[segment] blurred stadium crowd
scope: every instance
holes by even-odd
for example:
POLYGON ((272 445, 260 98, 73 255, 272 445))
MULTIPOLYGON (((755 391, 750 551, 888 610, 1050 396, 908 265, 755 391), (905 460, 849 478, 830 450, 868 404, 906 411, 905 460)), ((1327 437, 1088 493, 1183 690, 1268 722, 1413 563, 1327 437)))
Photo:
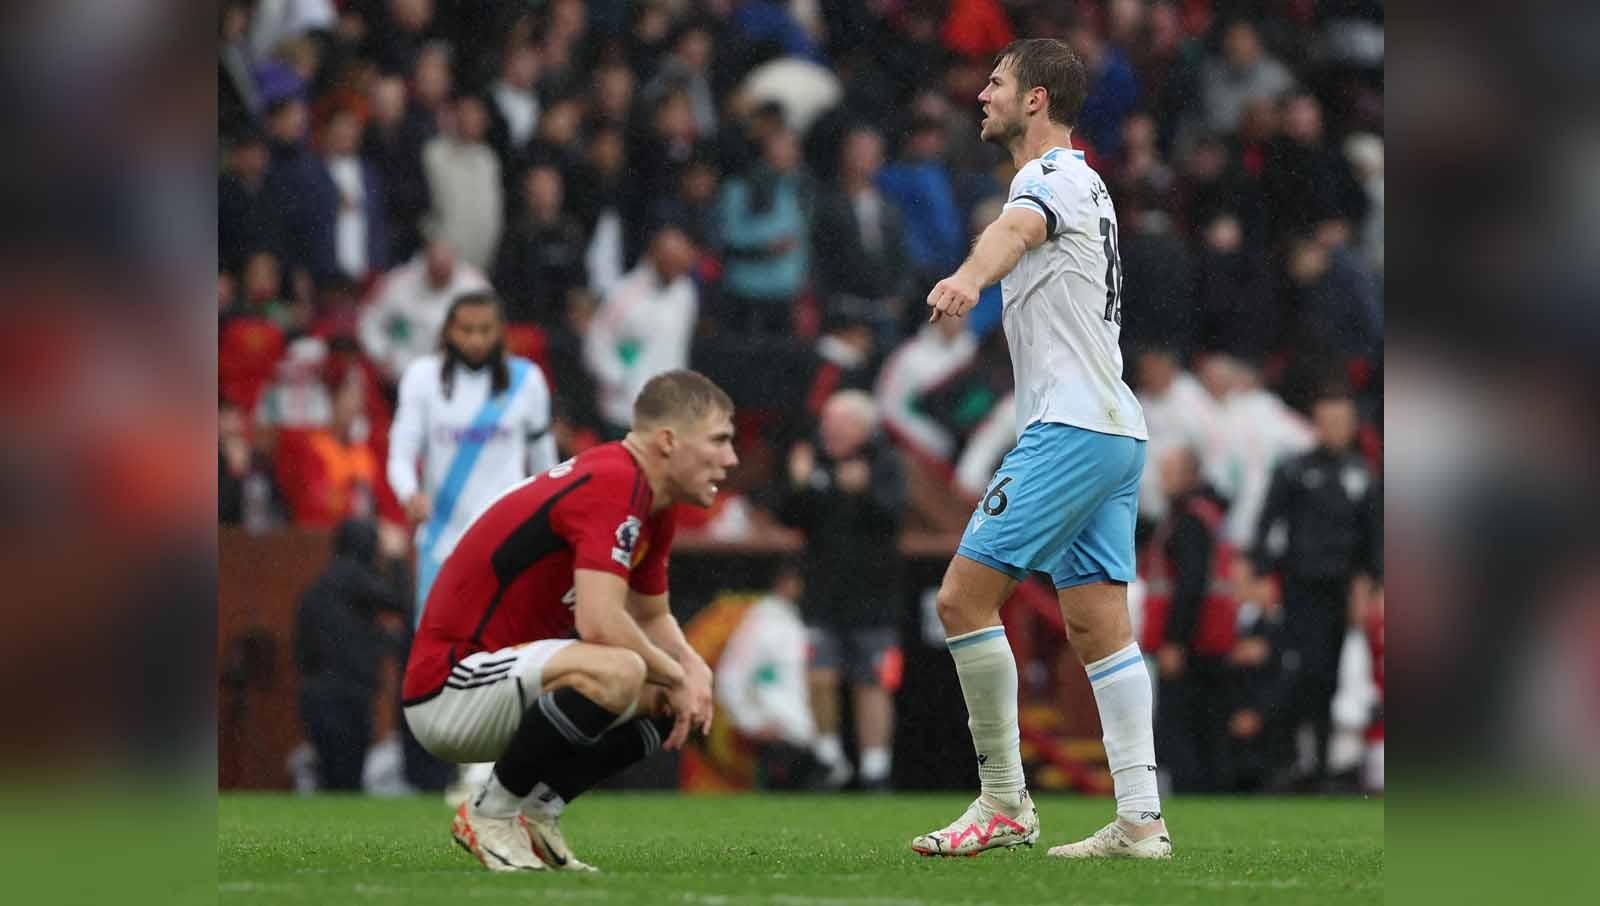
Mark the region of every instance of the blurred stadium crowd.
MULTIPOLYGON (((491 286, 506 308, 508 348, 542 365, 554 393, 556 439, 564 458, 621 433, 636 389, 659 371, 692 366, 719 381, 738 403, 742 468, 700 527, 718 540, 758 542, 783 519, 785 486, 807 461, 827 401, 846 389, 871 393, 885 446, 905 477, 894 532, 958 532, 1014 436, 997 286, 965 321, 925 325, 923 297, 998 212, 1013 170, 1002 152, 978 142, 978 96, 998 50, 1015 37, 1061 37, 1086 60, 1092 89, 1074 138, 1118 203, 1126 308, 1122 339, 1129 380, 1145 404, 1153 438, 1141 506, 1144 563, 1162 560, 1197 494, 1214 503, 1203 566, 1234 623, 1223 642, 1144 635, 1167 701, 1204 688, 1216 701, 1182 739, 1231 738, 1256 761, 1221 774, 1207 752, 1190 753, 1189 789, 1284 789, 1300 778, 1281 744, 1257 745, 1294 664, 1278 653, 1285 583, 1268 577, 1285 553, 1263 523, 1274 478, 1286 461, 1349 435, 1369 475, 1381 477, 1383 406, 1383 4, 1374 0, 1121 0, 1069 3, 986 0, 709 0, 223 0, 218 44, 219 518, 257 532, 375 519, 384 556, 404 558, 410 533, 383 473, 397 378, 410 361, 435 348, 446 307, 458 294, 491 286), (1309 417, 1331 388, 1355 401, 1351 431, 1309 417)), ((1350 673, 1334 723, 1374 742, 1372 673, 1382 670, 1382 585, 1364 584, 1337 608, 1366 643, 1317 662, 1332 695, 1341 657, 1350 673)), ((1173 597, 1154 576, 1147 598, 1173 597)), ((1374 562, 1382 534, 1361 541, 1374 562)))

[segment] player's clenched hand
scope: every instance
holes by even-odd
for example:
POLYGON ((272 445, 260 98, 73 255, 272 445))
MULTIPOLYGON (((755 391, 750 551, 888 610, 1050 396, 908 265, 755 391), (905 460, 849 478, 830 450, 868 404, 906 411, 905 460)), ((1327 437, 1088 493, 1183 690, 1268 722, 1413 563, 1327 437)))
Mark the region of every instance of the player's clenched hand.
POLYGON ((932 310, 930 314, 930 322, 938 321, 943 316, 962 317, 977 304, 980 288, 974 282, 959 271, 936 284, 927 297, 927 304, 932 310))
POLYGON ((432 513, 431 498, 426 492, 418 492, 410 497, 405 504, 407 515, 413 523, 425 522, 430 519, 432 513))
POLYGON ((673 728, 662 746, 668 750, 675 750, 683 745, 692 729, 698 727, 704 732, 709 729, 713 711, 710 678, 699 671, 686 670, 684 683, 668 692, 668 705, 675 718, 673 728))

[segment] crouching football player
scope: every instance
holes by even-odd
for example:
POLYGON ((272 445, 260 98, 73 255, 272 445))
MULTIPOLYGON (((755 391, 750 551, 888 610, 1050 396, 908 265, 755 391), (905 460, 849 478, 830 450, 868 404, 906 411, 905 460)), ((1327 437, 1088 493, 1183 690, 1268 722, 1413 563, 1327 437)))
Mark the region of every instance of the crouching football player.
POLYGON ((509 489, 477 516, 441 567, 428 596, 407 667, 403 689, 406 720, 420 743, 436 756, 453 763, 494 761, 493 774, 453 816, 452 836, 491 870, 594 870, 573 855, 557 824, 565 805, 606 778, 661 749, 681 746, 692 729, 708 730, 713 712, 710 669, 688 645, 668 607, 667 564, 674 528, 670 505, 681 502, 708 507, 737 458, 732 447, 732 402, 720 388, 697 372, 675 370, 648 381, 634 405, 632 431, 620 442, 601 445, 509 489))

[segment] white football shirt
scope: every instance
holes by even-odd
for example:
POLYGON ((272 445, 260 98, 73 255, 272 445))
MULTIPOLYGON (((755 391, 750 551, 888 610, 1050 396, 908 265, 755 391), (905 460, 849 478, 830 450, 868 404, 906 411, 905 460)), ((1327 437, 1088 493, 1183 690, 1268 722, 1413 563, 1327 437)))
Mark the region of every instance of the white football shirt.
POLYGON ((1003 324, 1013 360, 1018 434, 1032 422, 1062 423, 1104 433, 1148 439, 1142 407, 1122 378, 1123 363, 1118 343, 1121 320, 1121 271, 1117 248, 1117 219, 1104 180, 1085 163, 1081 152, 1059 146, 1025 165, 1013 180, 1005 208, 1024 207, 1041 215, 1046 220, 1047 240, 1025 254, 1002 280, 1003 324))
POLYGON ((490 409, 491 374, 488 368, 475 371, 455 366, 450 397, 443 396, 440 354, 430 354, 413 361, 404 373, 399 390, 399 402, 390 438, 386 472, 393 490, 402 503, 420 488, 431 495, 436 517, 418 527, 417 545, 441 563, 475 516, 506 489, 525 478, 554 466, 558 460, 551 427, 551 394, 540 368, 524 358, 508 358, 513 380, 509 396, 490 409), (418 458, 424 476, 419 486, 418 458))

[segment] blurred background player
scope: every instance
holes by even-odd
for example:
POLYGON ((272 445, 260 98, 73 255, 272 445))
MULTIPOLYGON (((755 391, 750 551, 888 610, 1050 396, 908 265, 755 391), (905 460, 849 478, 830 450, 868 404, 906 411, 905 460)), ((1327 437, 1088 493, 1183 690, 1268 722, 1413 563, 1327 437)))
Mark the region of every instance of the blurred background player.
MULTIPOLYGON (((451 303, 439 336, 439 352, 412 361, 401 380, 398 409, 391 433, 387 467, 388 481, 416 529, 416 605, 412 620, 419 624, 434 576, 476 513, 514 483, 556 465, 557 454, 551 428, 551 396, 542 371, 526 359, 507 355, 499 301, 486 291, 461 295, 451 303)), ((467 795, 463 784, 446 792, 454 805, 467 795)), ((464 779, 480 784, 489 769, 484 765, 464 779)))
POLYGON ((557 822, 567 803, 594 785, 656 751, 680 747, 693 727, 705 733, 712 719, 711 670, 686 641, 668 605, 667 564, 674 533, 673 503, 709 507, 737 459, 733 449, 732 402, 720 388, 696 372, 674 371, 648 381, 635 404, 633 430, 620 442, 602 444, 504 493, 475 519, 443 565, 413 645, 404 680, 405 717, 420 742, 438 758, 456 762, 495 761, 488 781, 458 808, 452 827, 453 838, 491 870, 588 869, 568 848, 557 822))
POLYGON ((904 474, 896 451, 879 432, 879 410, 871 395, 861 390, 842 390, 827 398, 819 419, 820 450, 807 441, 794 445, 788 459, 788 482, 779 506, 779 518, 805 534, 805 612, 812 648, 810 688, 818 735, 817 757, 830 768, 826 783, 835 789, 849 782, 853 772, 842 745, 839 728, 841 683, 848 684, 852 697, 862 788, 885 790, 890 780, 893 725, 893 692, 898 686, 900 657, 894 604, 900 599, 902 563, 896 544, 905 500, 904 474))
POLYGON ((1002 216, 985 229, 965 263, 928 293, 932 320, 963 316, 977 304, 980 289, 1002 279, 1004 327, 1015 366, 1019 438, 970 521, 937 595, 937 606, 967 705, 983 791, 963 815, 945 827, 914 838, 911 848, 926 855, 974 855, 988 849, 1032 844, 1040 834, 1039 816, 1026 789, 1019 748, 1017 668, 998 609, 1032 569, 1050 572, 1073 647, 1084 664, 1098 707, 1117 803, 1117 818, 1085 840, 1050 849, 1058 857, 1170 858, 1172 847, 1160 810, 1153 737, 1151 683, 1128 618, 1127 583, 1135 579, 1134 536, 1138 490, 1148 436, 1140 404, 1122 380, 1120 271, 1116 214, 1104 182, 1069 142, 1088 87, 1084 64, 1066 44, 1052 39, 1027 39, 1003 48, 978 100, 983 104, 982 138, 1005 147, 1019 168, 1002 216))

